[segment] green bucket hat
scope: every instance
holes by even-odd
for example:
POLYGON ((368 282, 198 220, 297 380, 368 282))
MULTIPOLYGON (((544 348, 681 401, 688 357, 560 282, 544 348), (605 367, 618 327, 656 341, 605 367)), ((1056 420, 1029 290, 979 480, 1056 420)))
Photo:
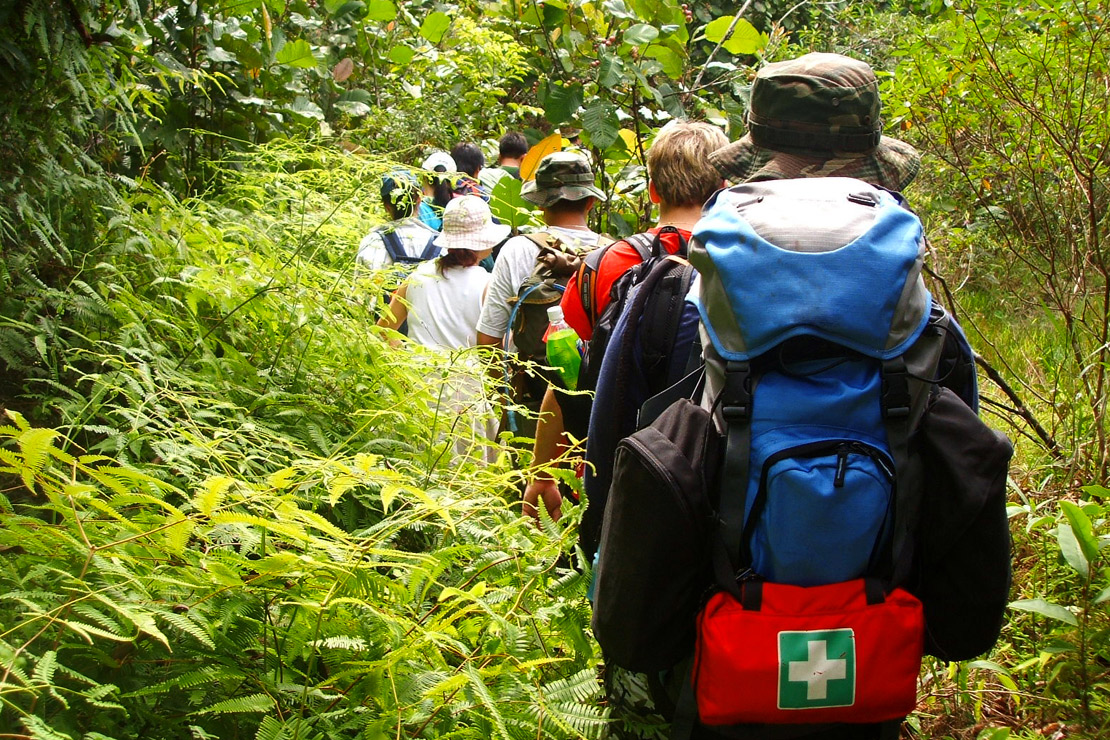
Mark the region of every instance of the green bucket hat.
POLYGON ((809 177, 852 177, 898 192, 912 181, 920 169, 920 154, 910 145, 882 135, 881 106, 877 79, 869 64, 839 54, 811 53, 792 60, 769 64, 758 71, 752 86, 748 118, 748 132, 741 139, 714 152, 709 158, 723 177, 738 182, 809 177))
POLYGON ((543 208, 551 205, 560 199, 575 201, 592 196, 602 201, 606 200, 604 193, 595 186, 593 169, 588 160, 582 155, 570 152, 554 152, 543 158, 538 165, 534 179, 523 183, 520 194, 522 198, 543 208))

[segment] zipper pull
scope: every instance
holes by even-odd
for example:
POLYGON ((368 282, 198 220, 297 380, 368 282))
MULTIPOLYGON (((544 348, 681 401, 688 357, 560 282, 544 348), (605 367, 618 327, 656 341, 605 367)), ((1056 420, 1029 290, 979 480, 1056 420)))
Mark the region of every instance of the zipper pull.
POLYGON ((838 448, 837 455, 837 464, 833 483, 835 488, 840 488, 844 486, 847 468, 849 447, 848 445, 843 445, 838 448))

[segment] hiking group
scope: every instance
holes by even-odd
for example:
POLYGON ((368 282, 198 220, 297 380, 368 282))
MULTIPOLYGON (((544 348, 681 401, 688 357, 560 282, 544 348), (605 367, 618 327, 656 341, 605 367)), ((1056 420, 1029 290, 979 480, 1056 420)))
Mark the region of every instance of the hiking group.
MULTIPOLYGON (((568 151, 546 156, 520 194, 543 212, 543 229, 515 236, 491 217, 480 164, 444 203, 440 235, 420 221, 418 180, 391 175, 381 189, 386 210, 414 234, 399 248, 373 232, 360 247, 360 260, 425 260, 399 288, 381 325, 397 328, 407 316, 412 339, 443 348, 489 345, 505 353, 506 407, 498 426, 534 440, 534 466, 548 468, 584 442, 579 545, 592 579, 593 629, 602 653, 613 737, 730 738, 898 738, 903 721, 915 708, 922 657, 966 660, 988 651, 998 638, 1010 582, 1010 544, 1005 505, 1010 442, 979 420, 974 354, 958 322, 928 292, 923 277, 926 242, 921 223, 901 194, 919 172, 920 156, 911 146, 882 134, 878 80, 868 64, 840 55, 815 53, 761 67, 752 84, 746 135, 732 143, 709 123, 673 122, 658 132, 647 153, 648 189, 659 216, 651 230, 615 241, 590 229, 587 216, 603 194, 587 157, 568 151), (557 338, 578 335, 580 351, 568 360, 554 351, 557 338), (478 265, 497 248, 490 273, 478 265)), ((570 491, 548 474, 536 474, 522 492, 525 513, 558 520, 570 491)), ((518 177, 521 153, 499 177, 518 177)))

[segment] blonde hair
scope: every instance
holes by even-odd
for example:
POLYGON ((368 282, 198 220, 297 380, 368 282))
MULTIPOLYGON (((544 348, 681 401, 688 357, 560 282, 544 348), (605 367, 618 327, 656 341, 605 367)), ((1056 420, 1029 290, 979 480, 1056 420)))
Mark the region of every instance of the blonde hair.
POLYGON ((729 143, 724 133, 718 128, 707 123, 677 120, 669 123, 660 130, 647 153, 647 166, 649 177, 662 201, 667 204, 677 206, 701 205, 722 185, 722 176, 709 160, 709 154, 729 143))

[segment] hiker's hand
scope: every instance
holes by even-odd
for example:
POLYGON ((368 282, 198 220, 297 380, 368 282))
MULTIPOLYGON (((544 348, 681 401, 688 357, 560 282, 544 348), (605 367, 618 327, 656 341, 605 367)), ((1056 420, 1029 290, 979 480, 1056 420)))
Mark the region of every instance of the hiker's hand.
POLYGON ((536 478, 525 488, 523 509, 525 514, 539 521, 538 502, 542 499, 549 515, 553 521, 557 521, 561 515, 561 503, 562 499, 557 480, 549 478, 536 478))

